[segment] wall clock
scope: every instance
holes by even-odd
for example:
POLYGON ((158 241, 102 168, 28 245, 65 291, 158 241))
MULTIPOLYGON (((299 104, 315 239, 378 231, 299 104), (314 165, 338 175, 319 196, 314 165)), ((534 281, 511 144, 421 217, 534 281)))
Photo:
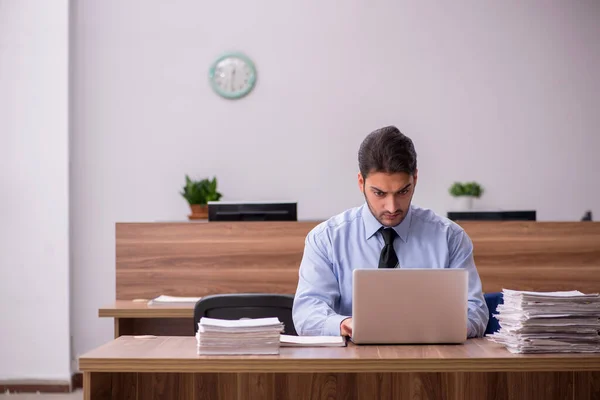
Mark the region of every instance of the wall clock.
POLYGON ((210 68, 209 79, 213 90, 222 97, 230 99, 237 99, 245 96, 252 91, 256 82, 256 69, 252 61, 246 55, 239 53, 228 53, 215 60, 210 68))

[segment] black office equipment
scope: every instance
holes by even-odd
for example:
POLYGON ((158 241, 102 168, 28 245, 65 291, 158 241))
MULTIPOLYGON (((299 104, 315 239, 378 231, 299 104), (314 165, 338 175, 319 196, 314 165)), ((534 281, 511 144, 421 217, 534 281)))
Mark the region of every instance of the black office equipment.
POLYGON ((527 221, 536 221, 536 213, 535 209, 530 211, 453 211, 447 213, 447 218, 453 221, 527 221))
POLYGON ((211 221, 297 221, 297 203, 293 202, 228 202, 217 201, 213 202, 208 202, 208 220, 211 221))
POLYGON ((235 320, 243 318, 260 318, 277 317, 284 325, 284 334, 297 336, 292 317, 292 311, 294 296, 285 294, 238 293, 234 294, 222 294, 205 296, 196 303, 194 310, 194 333, 198 332, 198 325, 200 318, 204 317, 231 320, 235 320))

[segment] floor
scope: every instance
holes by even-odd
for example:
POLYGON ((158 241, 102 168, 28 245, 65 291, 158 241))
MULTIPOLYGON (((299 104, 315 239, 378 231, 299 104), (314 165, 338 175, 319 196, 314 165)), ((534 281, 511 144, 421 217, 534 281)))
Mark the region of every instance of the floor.
POLYGON ((26 393, 24 394, 0 394, 0 400, 83 400, 83 393, 80 389, 76 391, 71 393, 45 394, 26 393))

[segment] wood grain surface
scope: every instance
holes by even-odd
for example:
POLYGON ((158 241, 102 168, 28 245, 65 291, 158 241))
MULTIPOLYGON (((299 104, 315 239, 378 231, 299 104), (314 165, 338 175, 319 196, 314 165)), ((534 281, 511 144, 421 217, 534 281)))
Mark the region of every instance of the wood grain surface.
POLYGON ((97 383, 88 385, 91 390, 84 392, 86 400, 115 399, 191 399, 214 400, 274 400, 321 399, 334 400, 338 399, 375 400, 409 399, 454 400, 585 400, 598 399, 600 393, 597 388, 600 381, 600 372, 527 372, 393 373, 330 373, 212 373, 91 373, 88 378, 97 383))
MULTIPOLYGON (((116 228, 116 298, 120 300, 149 299, 162 294, 178 296, 202 296, 219 293, 260 292, 294 294, 297 285, 298 273, 306 235, 319 221, 309 222, 219 222, 201 224, 185 223, 117 223, 116 228)), ((576 289, 587 293, 600 291, 600 222, 501 222, 467 221, 460 223, 473 241, 475 262, 481 278, 484 292, 499 291, 503 288, 547 291, 576 289)))
POLYGON ((80 370, 84 371, 84 398, 88 400, 111 399, 282 399, 494 399, 564 399, 583 400, 600 398, 600 354, 563 354, 517 355, 486 339, 470 339, 461 345, 440 345, 358 346, 350 343, 345 348, 282 348, 279 356, 197 356, 194 337, 159 337, 152 339, 138 339, 127 336, 122 336, 82 356, 79 361, 80 370))
POLYGON ((160 305, 148 305, 147 302, 136 302, 129 300, 116 300, 113 304, 100 308, 98 313, 98 317, 128 318, 189 318, 193 317, 193 313, 194 305, 190 304, 176 305, 178 304, 160 305))
POLYGON ((485 339, 471 339, 462 345, 376 346, 356 346, 350 343, 346 348, 282 348, 280 356, 196 356, 195 339, 191 337, 161 337, 153 339, 139 339, 123 336, 80 357, 80 369, 84 371, 84 395, 86 399, 284 399, 539 399, 598 399, 600 395, 600 354, 569 354, 513 355, 500 346, 485 339))
POLYGON ((500 291, 504 288, 520 290, 548 291, 565 290, 580 290, 586 293, 600 292, 600 222, 481 222, 470 221, 459 223, 469 235, 473 243, 476 266, 482 282, 484 292, 500 291))
POLYGON ((130 300, 138 298, 153 298, 162 294, 177 296, 205 296, 210 294, 247 292, 252 293, 294 293, 297 285, 298 269, 301 259, 306 235, 319 222, 215 222, 202 224, 188 223, 117 223, 116 228, 116 298, 120 300, 130 300))
POLYGON ((552 354, 530 355, 512 354, 503 347, 486 339, 470 339, 460 345, 396 345, 392 346, 356 345, 349 343, 347 347, 337 348, 281 348, 278 356, 197 356, 196 351, 196 339, 192 337, 158 337, 151 339, 138 339, 128 336, 120 337, 80 357, 79 368, 83 371, 112 372, 177 372, 198 373, 202 372, 261 373, 339 372, 348 373, 371 372, 481 372, 600 371, 600 354, 552 354))

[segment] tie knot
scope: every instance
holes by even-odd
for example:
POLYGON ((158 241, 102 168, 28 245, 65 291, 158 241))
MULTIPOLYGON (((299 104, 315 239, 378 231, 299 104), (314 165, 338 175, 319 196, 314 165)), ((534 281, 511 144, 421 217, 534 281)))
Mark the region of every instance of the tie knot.
POLYGON ((396 237, 396 233, 394 229, 390 228, 383 228, 381 232, 384 239, 385 244, 388 245, 392 244, 395 237, 396 237))

